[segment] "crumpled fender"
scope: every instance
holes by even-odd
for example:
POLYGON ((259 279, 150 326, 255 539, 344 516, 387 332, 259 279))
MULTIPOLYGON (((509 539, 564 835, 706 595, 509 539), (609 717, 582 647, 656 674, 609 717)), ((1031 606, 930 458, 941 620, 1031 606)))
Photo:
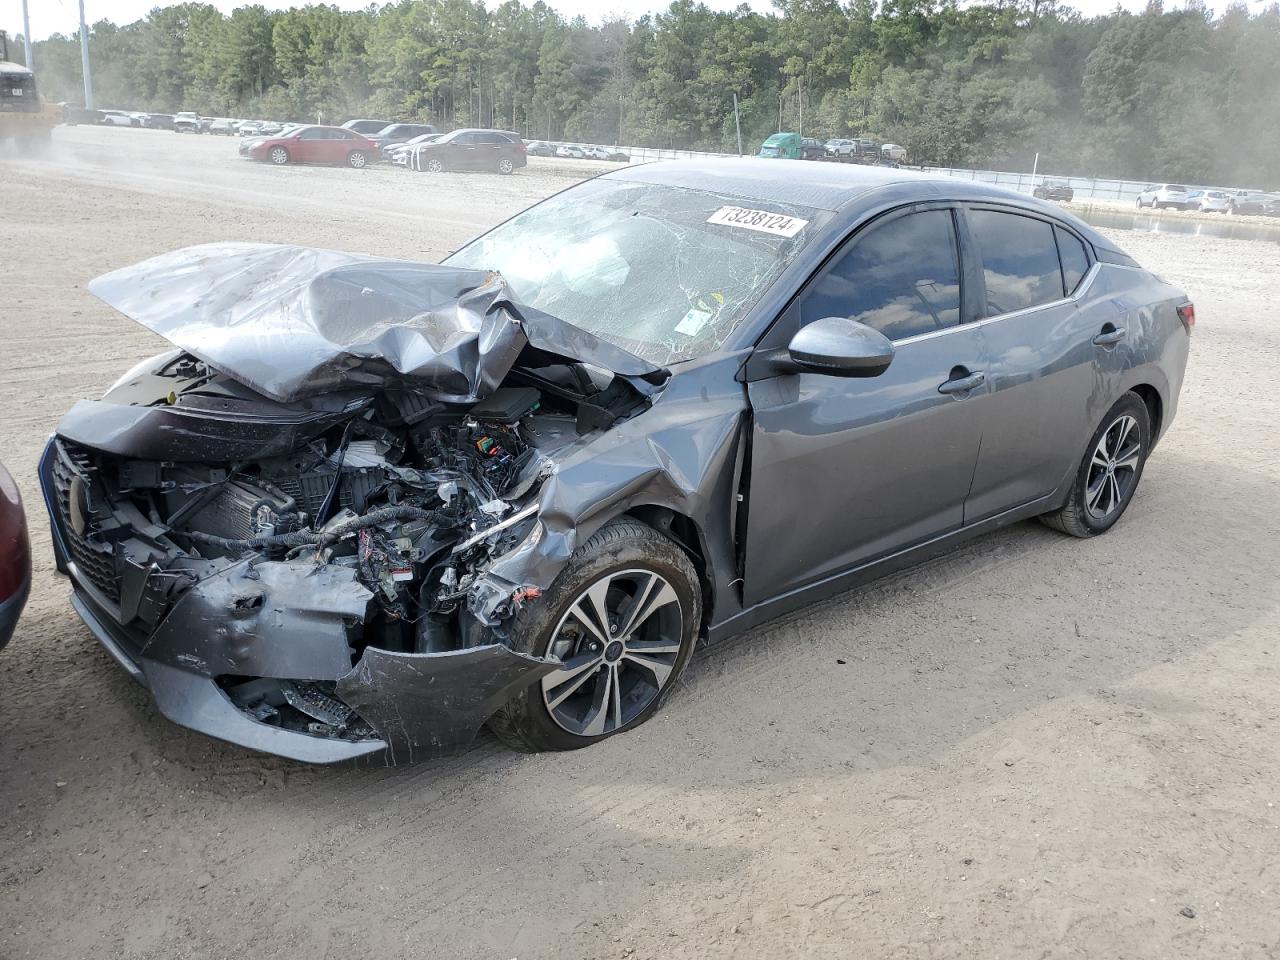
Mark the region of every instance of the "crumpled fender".
MULTIPOLYGON (((512 595, 522 587, 534 586, 546 591, 575 550, 609 520, 639 506, 665 507, 693 519, 706 535, 706 546, 726 545, 722 553, 706 556, 715 583, 715 570, 732 570, 733 558, 727 554, 735 509, 734 470, 748 410, 742 389, 730 372, 723 376, 673 376, 651 409, 606 431, 557 462, 557 470, 542 486, 537 522, 519 545, 494 561, 472 587, 468 609, 483 623, 493 627, 511 613, 512 595), (711 393, 708 384, 724 384, 711 393)), ((729 355, 714 361, 734 370, 742 360, 729 355)))

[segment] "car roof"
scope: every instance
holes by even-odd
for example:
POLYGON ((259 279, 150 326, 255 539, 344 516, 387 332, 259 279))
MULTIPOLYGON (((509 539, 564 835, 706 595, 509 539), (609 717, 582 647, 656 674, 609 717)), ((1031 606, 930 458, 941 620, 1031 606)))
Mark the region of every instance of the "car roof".
POLYGON ((975 203, 989 202, 1018 207, 1068 225, 1096 247, 1111 250, 1120 249, 1080 218, 1053 204, 1013 190, 979 181, 897 168, 744 157, 658 161, 610 171, 597 178, 674 186, 722 194, 742 200, 798 205, 836 212, 858 200, 852 214, 858 218, 888 202, 894 204, 947 200, 975 203))
POLYGON ((715 158, 665 161, 643 164, 603 174, 606 178, 621 179, 698 189, 765 201, 796 204, 835 211, 854 198, 885 185, 907 181, 934 182, 937 177, 897 168, 820 163, 798 160, 747 158, 715 158))

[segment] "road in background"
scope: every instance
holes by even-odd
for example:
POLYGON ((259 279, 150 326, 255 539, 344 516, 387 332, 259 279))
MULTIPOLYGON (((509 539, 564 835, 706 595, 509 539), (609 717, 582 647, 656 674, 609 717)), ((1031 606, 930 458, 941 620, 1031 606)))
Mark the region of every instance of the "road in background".
POLYGON ((61 129, 50 162, 0 160, 4 300, 0 320, 0 454, 18 479, 33 519, 36 588, 0 671, 0 957, 171 960, 200 957, 313 958, 748 957, 1265 957, 1280 949, 1280 590, 1275 573, 1280 473, 1280 258, 1273 243, 1113 233, 1142 263, 1193 293, 1199 317, 1179 418, 1151 460, 1127 517, 1106 537, 1077 542, 1029 522, 700 654, 658 718, 638 730, 576 754, 511 754, 487 737, 463 757, 395 768, 367 764, 315 769, 219 744, 168 723, 94 641, 67 604, 68 585, 55 576, 33 471, 43 441, 75 398, 98 396, 124 369, 164 344, 84 291, 90 278, 180 245, 227 240, 298 243, 409 258, 436 258, 519 208, 607 165, 541 160, 512 176, 262 166, 237 160, 233 141, 149 131, 61 129))

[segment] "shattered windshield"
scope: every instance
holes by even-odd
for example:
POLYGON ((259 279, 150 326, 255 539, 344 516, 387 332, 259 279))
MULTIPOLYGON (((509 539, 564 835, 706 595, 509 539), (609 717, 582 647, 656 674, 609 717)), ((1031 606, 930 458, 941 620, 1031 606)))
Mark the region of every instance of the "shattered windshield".
POLYGON ((570 323, 651 362, 662 366, 707 354, 718 347, 828 215, 814 208, 732 197, 679 187, 599 179, 554 197, 526 211, 468 245, 445 262, 453 266, 500 271, 518 300, 570 323))

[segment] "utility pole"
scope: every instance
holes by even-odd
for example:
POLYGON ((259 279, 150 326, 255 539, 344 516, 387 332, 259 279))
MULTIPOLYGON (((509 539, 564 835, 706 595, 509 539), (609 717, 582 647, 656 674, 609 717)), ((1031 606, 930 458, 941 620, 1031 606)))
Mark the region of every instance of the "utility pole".
POLYGON ((34 75, 35 69, 35 64, 29 23, 28 6, 27 0, 23 0, 22 6, 23 24, 23 36, 25 56, 25 65, 34 75))
POLYGON ((85 17, 84 0, 79 0, 80 30, 82 66, 85 100, 85 110, 94 110, 88 42, 88 29, 85 17))
POLYGON ((735 125, 737 137, 737 146, 738 156, 742 157, 742 144, 738 98, 735 90, 733 94, 735 121, 735 125))
POLYGON ((798 134, 803 138, 803 76, 798 77, 798 105, 799 113, 798 134))

